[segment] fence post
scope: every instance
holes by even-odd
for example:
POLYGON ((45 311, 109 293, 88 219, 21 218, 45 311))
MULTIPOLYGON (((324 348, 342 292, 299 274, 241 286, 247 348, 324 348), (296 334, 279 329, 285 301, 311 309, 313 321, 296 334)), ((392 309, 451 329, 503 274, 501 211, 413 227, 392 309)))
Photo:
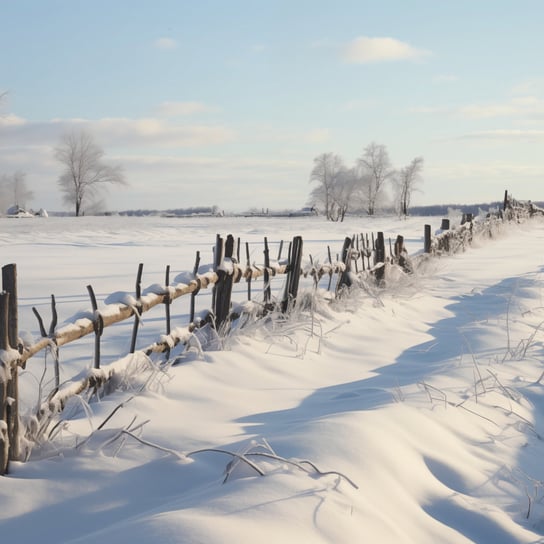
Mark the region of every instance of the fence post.
POLYGON ((375 259, 377 264, 379 263, 383 263, 383 265, 375 270, 375 276, 377 281, 380 282, 384 279, 385 265, 385 243, 384 236, 383 232, 378 232, 376 240, 376 255, 375 259))
MULTIPOLYGON (((9 459, 16 460, 20 458, 19 439, 19 418, 18 365, 16 361, 10 364, 6 389, 6 395, 9 400, 6 407, 6 419, 9 444, 9 459)), ((9 294, 8 301, 8 319, 7 324, 8 346, 19 351, 18 324, 17 273, 15 264, 10 264, 2 267, 2 284, 3 290, 9 294)))
POLYGON ((290 246, 288 261, 288 269, 285 294, 281 306, 282 312, 286 313, 290 307, 293 307, 297 296, 300 276, 302 256, 303 241, 301 236, 295 236, 290 246))
POLYGON ((424 227, 424 252, 427 253, 431 253, 431 225, 425 224, 424 227))
POLYGON ((251 294, 252 272, 251 267, 250 256, 249 243, 247 242, 245 243, 246 251, 246 256, 247 278, 247 295, 248 301, 251 301, 251 294))
POLYGON ((234 237, 229 234, 225 243, 221 237, 217 237, 215 270, 218 276, 218 280, 216 286, 215 304, 214 311, 216 322, 216 329, 219 330, 221 326, 227 319, 230 313, 231 295, 232 291, 233 275, 222 268, 223 261, 226 259, 232 260, 234 249, 234 237))
POLYGON ((344 285, 347 287, 351 287, 351 280, 350 276, 351 268, 351 248, 352 240, 350 237, 346 237, 343 245, 341 258, 345 266, 340 276, 336 286, 336 294, 338 295, 344 285))
POLYGON ((130 353, 135 353, 136 341, 141 315, 141 282, 143 271, 143 263, 139 263, 136 282, 135 286, 136 304, 134 308, 135 320, 133 326, 133 331, 131 341, 130 353))
MULTIPOLYGON (((95 348, 93 369, 100 369, 100 359, 101 355, 100 350, 100 340, 103 333, 104 325, 103 317, 98 311, 98 307, 96 297, 93 289, 91 285, 88 285, 87 288, 90 298, 93 311, 93 327, 95 335, 95 348)), ((135 352, 132 349, 131 353, 135 352)), ((135 341, 134 336, 133 337, 133 341, 135 341)))
POLYGON ((264 283, 264 293, 263 295, 265 308, 269 306, 271 298, 270 272, 270 259, 268 241, 267 236, 264 239, 264 273, 263 277, 264 283))
POLYGON ((195 315, 195 307, 196 297, 201 287, 201 281, 198 276, 198 272, 200 264, 200 251, 197 250, 196 254, 195 263, 193 270, 193 277, 197 282, 198 288, 191 293, 190 306, 190 324, 194 323, 195 315))
MULTIPOLYGON (((0 358, 0 475, 7 474, 9 463, 9 443, 8 420, 8 389, 10 362, 6 356, 0 358)), ((0 351, 5 353, 10 348, 9 344, 8 329, 8 316, 9 292, 2 291, 0 294, 0 351)))
POLYGON ((441 222, 441 230, 449 230, 450 228, 450 220, 446 218, 443 218, 441 222))

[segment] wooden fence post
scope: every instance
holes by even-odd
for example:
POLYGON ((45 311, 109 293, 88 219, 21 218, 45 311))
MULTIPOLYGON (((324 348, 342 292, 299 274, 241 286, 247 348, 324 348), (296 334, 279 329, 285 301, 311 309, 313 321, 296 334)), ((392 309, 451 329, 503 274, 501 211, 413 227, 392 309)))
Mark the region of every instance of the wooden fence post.
MULTIPOLYGON (((93 289, 91 285, 88 285, 87 288, 91 301, 93 312, 93 325, 95 336, 95 345, 94 362, 93 366, 96 370, 100 368, 100 359, 101 355, 100 348, 100 340, 103 333, 104 327, 104 323, 102 315, 98 311, 97 300, 93 289)), ((131 351, 132 354, 135 351, 131 351)), ((134 341, 134 335, 133 338, 134 341)))
POLYGON ((344 264, 344 271, 341 273, 336 286, 336 294, 338 295, 344 286, 349 287, 351 286, 351 280, 350 276, 351 268, 351 248, 352 240, 350 237, 346 237, 343 244, 342 253, 342 261, 344 264))
POLYGON ((264 291, 263 295, 265 308, 269 306, 271 298, 270 272, 270 259, 268 241, 267 236, 264 239, 264 266, 265 268, 263 277, 264 283, 264 291))
MULTIPOLYGON (((19 437, 19 403, 18 380, 18 365, 16 360, 10 364, 6 389, 6 394, 9 401, 6 408, 6 419, 9 444, 9 459, 16 460, 20 458, 19 437)), ((7 324, 8 328, 8 345, 13 349, 22 352, 22 346, 19 346, 18 329, 18 306, 17 283, 17 273, 15 264, 10 264, 2 267, 2 284, 3 290, 9 294, 8 301, 8 320, 7 324)))
POLYGON ((196 296, 200 290, 201 284, 200 280, 198 277, 198 272, 200 264, 200 251, 197 250, 196 254, 195 263, 193 270, 193 278, 197 281, 198 287, 196 290, 191 293, 190 306, 190 323, 194 323, 195 315, 195 310, 196 296))
POLYGON ((383 265, 375 270, 375 276, 377 281, 380 282, 383 280, 385 271, 385 241, 383 232, 378 232, 376 240, 376 257, 375 255, 376 264, 383 263, 383 265))
POLYGON ((286 313, 288 309, 293 307, 297 296, 300 276, 302 257, 303 241, 301 236, 296 236, 290 245, 288 271, 287 276, 285 293, 281 305, 282 312, 286 313))
POLYGON ((443 218, 441 222, 441 230, 449 230, 450 228, 450 220, 446 218, 443 218))
MULTIPOLYGON (((8 472, 9 462, 9 449, 8 404, 8 386, 10 374, 9 370, 11 365, 9 357, 0 357, 0 475, 4 475, 8 472)), ((5 352, 9 349, 8 324, 9 316, 8 318, 9 292, 2 291, 0 294, 0 350, 5 352)))
POLYGON ((431 225, 425 224, 424 227, 424 252, 427 253, 431 253, 431 225))
POLYGON ((251 291, 252 275, 250 257, 249 243, 247 242, 245 243, 246 251, 246 266, 248 271, 247 278, 247 295, 248 301, 251 301, 251 291))
POLYGON ((135 353, 136 341, 137 335, 141 317, 141 300, 140 302, 141 294, 141 282, 143 271, 143 263, 139 263, 136 282, 135 286, 136 304, 134 309, 135 315, 135 320, 133 326, 133 331, 131 341, 130 353, 135 353))
POLYGON ((226 271, 222 267, 223 261, 227 259, 232 260, 234 251, 234 237, 229 234, 225 243, 221 237, 218 237, 216 248, 216 253, 215 270, 219 279, 215 286, 216 291, 214 311, 217 331, 226 322, 230 312, 231 299, 233 279, 233 275, 226 271))
POLYGON ((165 271, 165 285, 166 293, 164 299, 165 308, 166 328, 166 335, 170 335, 171 331, 171 317, 170 312, 171 298, 169 289, 170 279, 170 265, 167 265, 165 271))

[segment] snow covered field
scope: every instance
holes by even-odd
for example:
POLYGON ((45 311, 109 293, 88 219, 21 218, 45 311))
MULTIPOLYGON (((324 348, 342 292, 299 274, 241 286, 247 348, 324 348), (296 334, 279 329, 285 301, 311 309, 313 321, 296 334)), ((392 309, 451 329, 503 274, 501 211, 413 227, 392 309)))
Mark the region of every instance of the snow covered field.
MULTIPOLYGON (((543 269, 544 222, 536 220, 507 228, 492 240, 478 241, 466 253, 434 260, 380 293, 359 291, 347 300, 331 305, 318 296, 288 322, 261 322, 228 339, 224 350, 196 354, 163 371, 149 369, 127 378, 123 388, 95 402, 74 401, 51 446, 35 449, 29 463, 12 463, 10 476, 0 479, 0 534, 5 542, 228 543, 464 543, 544 543, 544 452, 543 269), (246 455, 251 464, 219 450, 246 455)), ((346 235, 383 230, 386 237, 404 234, 410 255, 422 250, 424 222, 438 229, 441 218, 361 218, 333 224, 318 218, 182 218, 96 218, 0 219, 1 264, 18 263, 21 332, 38 337, 34 305, 48 323, 51 293, 58 299, 59 323, 90 307, 86 286, 91 283, 101 304, 110 293, 133 290, 138 263, 144 263, 143 287, 164 283, 165 265, 171 265, 171 279, 193 267, 196 250, 202 251, 202 263, 211 263, 216 233, 231 233, 250 243, 252 261, 262 262, 262 237, 267 236, 275 254, 279 241, 303 235, 306 260, 326 261, 328 244, 336 255, 346 235)), ((91 338, 61 348, 62 380, 93 364, 91 338)), ((104 364, 127 354, 132 322, 106 329, 102 344, 104 364)), ((23 412, 34 407, 45 357, 32 358, 21 378, 23 412)), ((163 309, 146 314, 138 343, 145 345, 164 332, 163 309)), ((171 308, 175 325, 187 325, 188 301, 176 300, 171 308)), ((233 300, 245 300, 246 283, 236 286, 233 300)), ((197 298, 197 310, 209 307, 209 294, 197 298)))

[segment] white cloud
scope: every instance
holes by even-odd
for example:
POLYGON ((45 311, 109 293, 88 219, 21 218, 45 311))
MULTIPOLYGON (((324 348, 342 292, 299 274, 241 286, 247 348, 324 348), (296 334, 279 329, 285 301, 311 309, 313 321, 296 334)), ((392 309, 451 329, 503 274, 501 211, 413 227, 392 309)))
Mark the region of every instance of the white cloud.
POLYGON ((153 44, 155 48, 163 50, 170 50, 175 49, 178 47, 178 43, 175 39, 164 37, 162 37, 155 40, 154 44, 153 44))
POLYGON ((91 129, 101 141, 109 140, 111 144, 131 145, 162 146, 167 148, 215 145, 232 141, 236 135, 231 129, 220 125, 190 125, 170 123, 154 118, 131 119, 117 118, 103 119, 91 123, 91 129))
POLYGON ((430 54, 428 51, 414 47, 407 43, 388 37, 378 37, 374 38, 363 36, 355 39, 344 48, 343 57, 346 62, 359 64, 405 60, 417 60, 425 57, 430 54))
POLYGON ((104 118, 98 120, 76 119, 55 119, 45 122, 31 122, 23 120, 3 126, 0 136, 0 145, 9 146, 46 145, 55 146, 62 134, 74 128, 85 128, 95 135, 98 143, 104 147, 120 147, 137 146, 175 148, 215 145, 233 141, 235 137, 234 131, 228 127, 221 125, 206 125, 175 123, 156 118, 141 118, 137 119, 117 118, 104 118))
POLYGON ((477 131, 463 135, 459 139, 469 139, 492 140, 544 140, 544 130, 532 130, 510 129, 495 129, 497 130, 477 131))
POLYGON ((514 116, 544 116, 544 101, 533 96, 521 96, 504 103, 482 104, 469 105, 459 109, 459 113, 464 116, 472 119, 514 116))
POLYGON ((329 140, 330 134, 328 129, 319 128, 306 132, 303 137, 305 142, 312 143, 321 143, 325 142, 329 140))
POLYGON ((23 125, 27 122, 24 119, 13 114, 9 114, 4 116, 0 116, 0 127, 19 126, 23 125))
POLYGON ((157 113, 162 116, 170 117, 177 116, 184 116, 202 113, 206 113, 218 111, 218 109, 197 101, 166 101, 159 105, 157 109, 157 113))
POLYGON ((501 102, 482 104, 473 104, 457 107, 435 106, 421 106, 413 107, 408 110, 412 113, 431 114, 453 114, 474 120, 507 117, 517 118, 518 122, 527 120, 534 122, 544 118, 544 100, 533 96, 521 96, 512 99, 506 102, 501 102))

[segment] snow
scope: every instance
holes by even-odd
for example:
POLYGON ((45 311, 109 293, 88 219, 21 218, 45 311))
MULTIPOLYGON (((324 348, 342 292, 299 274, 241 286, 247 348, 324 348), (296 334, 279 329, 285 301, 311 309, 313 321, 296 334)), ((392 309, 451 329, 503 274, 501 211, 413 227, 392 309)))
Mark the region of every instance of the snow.
MULTIPOLYGON (((173 344, 174 337, 188 338, 189 296, 171 302, 173 337, 166 336, 162 305, 145 314, 137 346, 168 342, 172 366, 158 366, 159 356, 127 356, 134 318, 105 329, 101 343, 103 374, 115 370, 117 387, 99 400, 86 396, 70 398, 50 440, 36 445, 28 462, 11 462, 9 475, 0 480, 0 533, 20 542, 235 543, 352 543, 356 542, 411 543, 524 543, 544 541, 543 470, 544 392, 542 259, 544 222, 535 219, 498 230, 492 239, 477 239, 465 253, 433 259, 418 259, 414 275, 406 276, 394 267, 386 267, 386 288, 382 291, 369 284, 339 301, 325 291, 329 275, 322 277, 316 296, 311 274, 301 282, 300 303, 288 321, 275 316, 238 328, 221 341, 207 325, 189 340, 189 349, 173 344)), ((163 292, 165 266, 171 265, 174 280, 190 282, 196 250, 210 263, 217 232, 250 242, 250 262, 263 266, 263 238, 267 235, 273 263, 281 240, 304 236, 303 270, 310 271, 309 254, 314 264, 327 262, 329 245, 335 262, 346 235, 383 230, 387 239, 402 233, 409 255, 422 252, 424 223, 439 227, 441 218, 350 218, 344 223, 327 223, 321 218, 196 218, 182 223, 166 218, 51 218, 27 223, 0 218, 0 243, 5 261, 18 263, 20 326, 26 337, 40 337, 32 306, 48 321, 51 292, 56 296, 60 330, 92 312, 85 286, 92 283, 102 313, 137 303, 131 290, 139 262, 145 263, 141 290, 149 296, 163 292)), ((51 356, 43 352, 29 360, 20 377, 21 412, 29 418, 53 388, 51 356)), ((60 347, 62 395, 76 386, 69 379, 91 375, 94 335, 60 347)), ((252 302, 248 304, 246 281, 233 286, 235 306, 254 312, 262 298, 262 280, 252 281, 252 302)), ((203 288, 196 298, 198 312, 210 307, 211 290, 203 288)), ((272 278, 273 293, 280 294, 282 275, 272 278)))

